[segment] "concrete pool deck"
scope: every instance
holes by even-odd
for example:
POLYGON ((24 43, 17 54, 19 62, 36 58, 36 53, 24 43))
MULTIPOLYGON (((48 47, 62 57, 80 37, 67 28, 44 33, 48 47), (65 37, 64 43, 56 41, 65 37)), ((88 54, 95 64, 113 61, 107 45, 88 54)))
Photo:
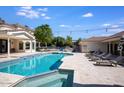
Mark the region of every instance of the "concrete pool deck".
POLYGON ((79 87, 83 86, 81 87, 90 86, 121 86, 119 85, 124 86, 124 67, 119 66, 115 67, 103 66, 96 66, 92 64, 94 63, 90 61, 86 58, 84 53, 74 53, 74 55, 73 56, 69 56, 62 59, 63 60, 63 64, 60 67, 60 68, 65 69, 70 69, 74 70, 74 82, 73 86, 75 87, 79 87))
POLYGON ((21 79, 25 77, 24 76, 16 75, 5 73, 1 73, 0 71, 0 87, 7 87, 21 79))

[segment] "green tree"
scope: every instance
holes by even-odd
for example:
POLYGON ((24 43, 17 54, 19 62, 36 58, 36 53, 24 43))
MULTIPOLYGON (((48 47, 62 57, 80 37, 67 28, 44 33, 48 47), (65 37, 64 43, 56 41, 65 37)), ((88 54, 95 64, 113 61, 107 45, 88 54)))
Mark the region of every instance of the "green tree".
POLYGON ((76 42, 76 45, 80 45, 80 44, 82 40, 80 37, 76 42))
POLYGON ((39 27, 35 28, 35 30, 34 34, 36 38, 36 40, 40 42, 47 47, 47 45, 52 43, 53 36, 52 31, 52 30, 49 25, 45 24, 46 25, 37 26, 39 27))
POLYGON ((72 47, 72 37, 68 36, 67 36, 66 40, 66 44, 65 42, 66 46, 68 46, 72 47))
POLYGON ((57 46, 62 47, 65 45, 65 39, 63 37, 57 36, 59 37, 54 37, 53 42, 53 44, 57 46))

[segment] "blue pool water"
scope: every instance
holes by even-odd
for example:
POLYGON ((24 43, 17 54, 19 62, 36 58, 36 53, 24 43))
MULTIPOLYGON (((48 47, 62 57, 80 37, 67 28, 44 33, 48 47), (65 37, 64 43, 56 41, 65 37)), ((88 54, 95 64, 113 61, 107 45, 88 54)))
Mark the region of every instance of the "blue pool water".
POLYGON ((8 62, 3 62, 5 63, 0 64, 0 72, 2 72, 14 74, 26 76, 30 76, 42 73, 53 70, 58 69, 58 68, 61 64, 62 63, 61 60, 64 56, 64 54, 45 54, 43 55, 37 55, 29 57, 23 58, 16 60, 8 62))

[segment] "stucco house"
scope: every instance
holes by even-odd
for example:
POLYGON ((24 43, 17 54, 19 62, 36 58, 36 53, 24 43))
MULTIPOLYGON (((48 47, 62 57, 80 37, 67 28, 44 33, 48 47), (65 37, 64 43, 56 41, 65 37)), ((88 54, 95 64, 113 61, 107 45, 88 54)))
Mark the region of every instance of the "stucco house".
MULTIPOLYGON (((81 44, 82 42, 82 52, 96 51, 101 50, 99 51, 110 53, 116 55, 120 55, 120 52, 119 53, 118 48, 120 41, 120 40, 124 35, 124 31, 122 31, 120 32, 115 34, 107 37, 93 37, 83 40, 82 40, 81 44)), ((124 55, 124 42, 122 45, 123 47, 122 54, 121 55, 124 55)))
POLYGON ((9 57, 10 53, 25 52, 35 52, 36 50, 36 41, 32 31, 29 29, 27 27, 16 24, 10 24, 6 23, 2 20, 0 20, 0 54, 4 54, 7 53, 9 57))
POLYGON ((117 55, 124 55, 124 41, 122 42, 123 50, 122 48, 122 53, 120 54, 119 50, 118 52, 118 47, 120 43, 120 39, 123 38, 124 40, 124 31, 120 31, 122 32, 117 33, 106 38, 101 42, 106 43, 107 43, 107 51, 112 54, 117 55))
POLYGON ((107 43, 100 42, 106 38, 107 37, 92 37, 84 40, 82 40, 81 44, 82 48, 82 52, 85 52, 96 51, 100 50, 101 51, 107 52, 107 43))

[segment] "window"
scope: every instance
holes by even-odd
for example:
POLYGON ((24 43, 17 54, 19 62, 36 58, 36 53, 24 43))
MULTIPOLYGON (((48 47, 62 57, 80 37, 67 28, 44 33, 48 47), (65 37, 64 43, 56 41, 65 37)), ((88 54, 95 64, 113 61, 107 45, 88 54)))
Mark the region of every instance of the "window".
POLYGON ((30 42, 26 42, 26 49, 30 49, 30 42))
POLYGON ((19 50, 23 50, 23 42, 19 42, 19 50))

